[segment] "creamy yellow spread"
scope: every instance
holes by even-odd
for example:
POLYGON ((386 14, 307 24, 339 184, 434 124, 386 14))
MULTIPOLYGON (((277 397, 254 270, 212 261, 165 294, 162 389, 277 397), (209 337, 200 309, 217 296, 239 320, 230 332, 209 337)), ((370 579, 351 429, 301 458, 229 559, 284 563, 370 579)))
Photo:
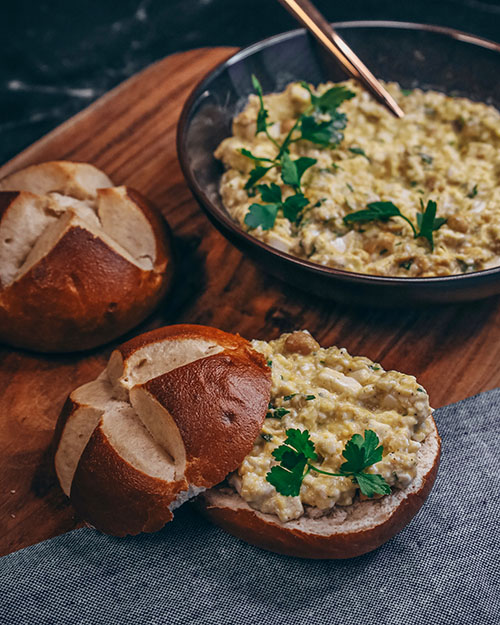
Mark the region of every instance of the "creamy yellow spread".
POLYGON ((337 472, 345 459, 341 456, 346 443, 356 433, 363 434, 368 428, 376 433, 383 447, 383 459, 366 471, 381 474, 392 488, 406 488, 416 476, 417 452, 431 428, 428 393, 417 383, 415 377, 394 371, 386 371, 379 365, 364 357, 353 357, 343 348, 321 348, 308 332, 281 335, 279 339, 270 342, 253 341, 253 347, 265 356, 272 365, 271 409, 253 449, 229 480, 243 498, 255 509, 276 515, 284 522, 306 515, 313 516, 325 515, 334 505, 347 506, 352 504, 359 488, 349 477, 331 477, 312 472, 305 477, 298 497, 282 496, 266 479, 266 475, 277 462, 271 454, 273 450, 285 441, 287 428, 308 430, 319 458, 315 465, 324 471, 337 472), (271 417, 273 410, 280 407, 290 411, 279 419, 271 417))
MULTIPOLYGON (((339 108, 348 118, 344 139, 337 148, 322 148, 303 140, 290 144, 291 159, 304 155, 318 160, 304 175, 304 192, 310 203, 298 227, 279 214, 273 227, 266 232, 260 227, 249 231, 255 237, 278 249, 319 264, 356 272, 388 276, 444 276, 479 270, 500 265, 500 113, 493 107, 463 98, 454 98, 438 92, 415 89, 409 94, 393 82, 385 85, 406 112, 403 119, 396 119, 352 80, 344 83, 356 95, 353 99, 343 102, 339 108), (425 238, 414 239, 410 226, 400 218, 346 226, 343 217, 376 201, 392 201, 414 224, 422 202, 426 205, 429 199, 437 202, 437 216, 448 219, 434 234, 434 252, 425 238), (351 152, 362 149, 365 155, 351 152)), ((233 136, 224 140, 215 152, 226 168, 220 187, 223 202, 231 216, 247 230, 244 219, 252 203, 261 201, 259 196, 250 197, 244 187, 254 163, 239 152, 244 147, 260 157, 276 158, 277 149, 263 132, 255 136, 258 98, 252 94, 245 109, 233 121, 233 136)), ((264 96, 265 105, 269 112, 270 134, 281 144, 297 117, 310 106, 310 95, 299 83, 293 83, 281 93, 264 96)), ((280 184, 285 198, 292 191, 282 183, 278 170, 272 169, 260 182, 280 184)), ((330 83, 317 86, 316 94, 321 94, 334 85, 330 83)))

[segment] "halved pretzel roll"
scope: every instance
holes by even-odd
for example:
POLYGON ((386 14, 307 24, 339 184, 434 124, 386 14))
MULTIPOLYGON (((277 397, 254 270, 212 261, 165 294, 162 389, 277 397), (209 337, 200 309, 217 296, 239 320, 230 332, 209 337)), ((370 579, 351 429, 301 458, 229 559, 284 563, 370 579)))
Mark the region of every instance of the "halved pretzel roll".
POLYGON ((115 187, 105 174, 90 164, 60 161, 31 166, 0 181, 0 340, 14 346, 48 352, 64 352, 91 348, 111 340, 131 329, 151 313, 165 293, 172 279, 172 255, 168 230, 155 208, 139 193, 126 186, 115 187))
POLYGON ((212 328, 188 325, 178 325, 159 329, 131 340, 113 352, 106 370, 95 380, 72 393, 60 417, 56 437, 55 467, 62 489, 70 498, 77 512, 88 522, 104 532, 120 536, 159 529, 172 518, 172 511, 186 500, 223 480, 226 475, 237 468, 252 447, 266 414, 270 390, 270 372, 263 357, 254 351, 245 339, 212 328))

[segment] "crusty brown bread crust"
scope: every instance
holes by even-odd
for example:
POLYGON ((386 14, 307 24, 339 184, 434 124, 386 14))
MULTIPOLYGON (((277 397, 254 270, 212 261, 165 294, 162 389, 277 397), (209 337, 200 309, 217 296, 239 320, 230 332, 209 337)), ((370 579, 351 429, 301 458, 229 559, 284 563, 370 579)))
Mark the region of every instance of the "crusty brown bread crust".
POLYGON ((277 553, 304 558, 327 559, 341 559, 355 557, 376 549, 403 529, 421 508, 434 483, 439 465, 440 451, 440 441, 435 423, 432 433, 428 435, 419 454, 420 468, 414 481, 407 489, 379 499, 357 502, 344 508, 336 507, 332 514, 318 518, 305 518, 285 523, 280 522, 276 516, 259 512, 253 509, 231 488, 226 485, 216 487, 199 496, 197 504, 211 521, 233 535, 251 544, 277 553))
POLYGON ((107 369, 94 381, 74 391, 63 408, 55 432, 55 467, 60 483, 80 516, 101 531, 118 536, 158 530, 172 518, 172 511, 185 500, 223 480, 228 473, 237 468, 251 449, 264 421, 270 396, 271 372, 264 359, 245 339, 213 328, 185 324, 158 329, 135 338, 113 351, 107 369), (184 349, 182 361, 173 360, 184 349), (154 366, 146 369, 152 359, 154 366))
POLYGON ((31 251, 46 232, 67 220, 66 224, 37 261, 13 278, 5 275, 3 280, 0 266, 0 340, 13 346, 45 352, 65 352, 88 349, 110 341, 133 328, 150 314, 165 294, 173 278, 173 258, 168 227, 154 207, 136 191, 127 187, 108 187, 111 183, 105 174, 87 164, 54 162, 30 167, 0 181, 0 190, 18 184, 20 191, 0 191, 0 228, 19 211, 15 235, 9 230, 0 245, 12 245, 11 239, 24 238, 21 213, 29 216, 33 206, 37 205, 37 212, 47 216, 48 225, 43 227, 30 245, 31 251), (127 205, 144 217, 144 229, 149 228, 154 242, 152 265, 147 267, 140 259, 136 262, 119 243, 127 243, 126 237, 115 246, 112 232, 101 232, 79 216, 69 219, 71 208, 55 213, 52 205, 59 202, 59 196, 38 195, 29 189, 56 193, 71 192, 78 201, 95 202, 97 206, 112 206, 115 213, 127 205), (108 185, 103 189, 86 188, 90 181, 108 185))
POLYGON ((240 465, 250 450, 249 441, 254 441, 259 434, 269 401, 270 383, 263 362, 259 363, 246 357, 225 353, 219 353, 175 369, 144 384, 142 388, 170 413, 179 430, 185 446, 186 456, 185 476, 188 481, 199 486, 209 487, 220 482, 240 465))
POLYGON ((118 346, 116 349, 120 352, 124 360, 129 358, 140 349, 151 344, 172 340, 183 339, 205 339, 216 343, 225 349, 238 350, 247 353, 250 358, 261 365, 264 361, 263 357, 252 349, 249 341, 236 334, 232 334, 212 327, 194 324, 177 324, 158 328, 139 335, 118 346))
POLYGON ((134 535, 144 532, 154 532, 159 530, 174 517, 170 508, 179 492, 187 487, 183 479, 169 482, 152 477, 123 461, 102 431, 102 427, 98 426, 94 431, 80 459, 73 481, 71 491, 71 500, 78 513, 95 527, 108 534, 117 536, 134 535))

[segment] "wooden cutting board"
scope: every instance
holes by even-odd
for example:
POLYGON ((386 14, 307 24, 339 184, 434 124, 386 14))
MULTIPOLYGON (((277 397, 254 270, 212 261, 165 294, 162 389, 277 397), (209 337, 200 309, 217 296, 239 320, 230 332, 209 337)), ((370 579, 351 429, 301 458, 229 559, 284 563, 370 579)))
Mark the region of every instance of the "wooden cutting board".
MULTIPOLYGON (((251 338, 270 339, 287 330, 308 328, 325 347, 334 344, 345 346, 352 354, 366 355, 385 366, 416 375, 429 392, 435 408, 500 385, 500 298, 470 304, 415 311, 391 311, 341 306, 294 290, 272 278, 236 250, 210 225, 185 184, 177 159, 175 141, 177 120, 186 97, 204 74, 235 51, 229 47, 197 50, 170 56, 131 78, 0 168, 0 177, 29 164, 55 159, 88 161, 103 169, 117 183, 136 187, 158 205, 172 228, 181 257, 177 283, 155 315, 133 333, 137 333, 167 324, 187 322, 211 325, 251 338)), ((103 369, 113 345, 81 355, 47 356, 0 348, 0 555, 4 554, 70 530, 80 523, 53 477, 49 447, 57 416, 70 390, 94 378, 103 369)))

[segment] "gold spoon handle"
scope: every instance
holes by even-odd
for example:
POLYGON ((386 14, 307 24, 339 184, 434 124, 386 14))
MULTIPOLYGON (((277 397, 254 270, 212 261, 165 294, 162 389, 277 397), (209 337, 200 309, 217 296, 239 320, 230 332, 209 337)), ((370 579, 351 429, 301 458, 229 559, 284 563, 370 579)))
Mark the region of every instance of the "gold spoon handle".
POLYGON ((278 0, 320 43, 324 47, 334 56, 351 76, 359 81, 398 118, 402 118, 405 114, 395 100, 341 37, 335 31, 313 4, 308 0, 278 0))

